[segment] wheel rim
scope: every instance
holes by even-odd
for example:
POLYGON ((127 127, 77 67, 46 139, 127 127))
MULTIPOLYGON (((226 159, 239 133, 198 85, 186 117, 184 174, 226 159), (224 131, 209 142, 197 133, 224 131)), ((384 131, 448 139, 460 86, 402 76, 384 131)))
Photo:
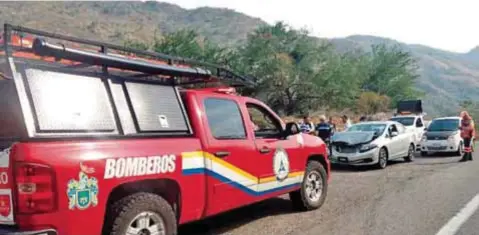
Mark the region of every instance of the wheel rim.
POLYGON ((160 215, 154 212, 148 212, 143 212, 137 215, 129 224, 127 230, 126 235, 166 235, 165 226, 164 222, 160 215))
POLYGON ((414 158, 414 148, 411 144, 409 148, 409 154, 408 152, 409 156, 408 154, 410 160, 413 160, 414 158))
POLYGON ((379 163, 381 167, 381 168, 385 168, 385 167, 387 163, 387 158, 386 153, 384 149, 381 149, 379 155, 379 163))
POLYGON ((314 202, 319 201, 320 198, 322 194, 323 186, 322 177, 318 172, 314 171, 313 171, 308 174, 306 182, 306 193, 309 199, 314 202))

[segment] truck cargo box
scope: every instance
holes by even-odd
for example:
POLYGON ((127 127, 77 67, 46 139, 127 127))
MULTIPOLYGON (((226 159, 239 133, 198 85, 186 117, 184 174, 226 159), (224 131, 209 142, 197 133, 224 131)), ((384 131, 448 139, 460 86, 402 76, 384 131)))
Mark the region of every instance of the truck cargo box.
POLYGON ((399 101, 397 104, 397 113, 401 115, 402 114, 422 114, 423 112, 422 105, 422 101, 420 100, 407 100, 405 101, 399 101))

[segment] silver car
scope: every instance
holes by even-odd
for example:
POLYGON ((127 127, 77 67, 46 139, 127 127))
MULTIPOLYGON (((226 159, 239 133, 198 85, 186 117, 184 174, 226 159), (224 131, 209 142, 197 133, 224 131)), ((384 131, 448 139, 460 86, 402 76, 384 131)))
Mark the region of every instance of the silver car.
POLYGON ((382 170, 387 166, 388 161, 400 158, 404 158, 407 161, 413 161, 415 153, 414 137, 414 133, 406 131, 404 126, 400 123, 393 121, 375 121, 371 122, 364 122, 356 124, 350 127, 346 131, 336 133, 332 136, 330 161, 334 164, 341 164, 358 166, 363 165, 375 165, 382 170))

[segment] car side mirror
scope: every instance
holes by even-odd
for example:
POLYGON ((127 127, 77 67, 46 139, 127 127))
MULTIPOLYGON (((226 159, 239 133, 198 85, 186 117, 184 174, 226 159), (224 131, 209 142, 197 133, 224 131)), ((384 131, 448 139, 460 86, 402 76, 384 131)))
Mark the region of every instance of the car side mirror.
POLYGON ((399 136, 398 135, 399 133, 395 131, 391 132, 390 136, 393 137, 399 136))
POLYGON ((298 124, 295 122, 287 122, 285 128, 283 131, 283 137, 286 138, 286 137, 300 133, 300 129, 298 124))

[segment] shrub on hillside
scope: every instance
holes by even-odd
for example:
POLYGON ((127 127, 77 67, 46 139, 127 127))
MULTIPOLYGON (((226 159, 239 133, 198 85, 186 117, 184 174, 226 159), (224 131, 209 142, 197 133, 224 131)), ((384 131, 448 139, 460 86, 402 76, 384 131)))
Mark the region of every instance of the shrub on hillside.
POLYGON ((389 108, 390 104, 390 99, 388 96, 382 95, 372 92, 362 92, 357 101, 357 106, 356 108, 358 113, 362 113, 368 115, 377 113, 382 112, 387 112, 389 108))

